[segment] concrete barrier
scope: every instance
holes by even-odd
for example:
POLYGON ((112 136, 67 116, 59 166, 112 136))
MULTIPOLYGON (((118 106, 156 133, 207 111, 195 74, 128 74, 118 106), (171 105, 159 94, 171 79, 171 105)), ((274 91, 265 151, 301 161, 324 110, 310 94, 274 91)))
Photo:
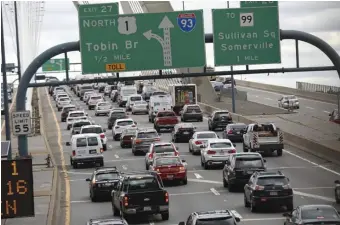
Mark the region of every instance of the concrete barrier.
MULTIPOLYGON (((247 101, 247 92, 238 90, 235 87, 235 99, 238 100, 247 101)), ((221 93, 223 97, 232 98, 232 92, 230 88, 226 89, 222 89, 221 93)))
POLYGON ((263 90, 268 91, 285 94, 289 95, 293 95, 309 99, 317 100, 334 104, 337 104, 337 96, 335 95, 323 93, 314 92, 310 92, 296 89, 295 88, 291 88, 274 85, 264 84, 248 81, 240 80, 236 80, 237 85, 240 86, 263 90))
MULTIPOLYGON (((293 146, 311 154, 315 155, 319 157, 330 161, 339 165, 340 165, 340 148, 338 152, 336 149, 329 148, 326 146, 320 144, 311 140, 283 131, 282 132, 284 136, 284 143, 293 146)), ((245 123, 245 124, 256 123, 256 121, 252 120, 249 119, 244 116, 237 114, 231 113, 234 121, 245 123)), ((215 110, 219 110, 221 109, 202 103, 198 103, 203 111, 205 113, 210 114, 215 110)))

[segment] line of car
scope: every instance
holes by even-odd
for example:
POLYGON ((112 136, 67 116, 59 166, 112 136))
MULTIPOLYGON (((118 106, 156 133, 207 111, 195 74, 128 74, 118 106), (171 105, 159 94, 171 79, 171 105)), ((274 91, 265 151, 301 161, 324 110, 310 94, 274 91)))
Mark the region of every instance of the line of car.
MULTIPOLYGON (((281 171, 273 172, 266 171, 265 160, 262 155, 255 151, 237 153, 233 141, 240 141, 244 142, 243 137, 249 127, 245 124, 234 124, 228 111, 214 112, 212 116, 208 118, 208 127, 210 131, 197 131, 193 124, 180 122, 176 115, 169 110, 159 111, 152 122, 152 127, 138 128, 138 124, 134 121, 124 109, 110 107, 108 115, 108 129, 112 129, 112 136, 114 140, 119 141, 122 148, 129 147, 134 155, 145 154, 145 167, 147 171, 124 173, 113 167, 103 168, 97 168, 88 180, 91 201, 96 201, 101 197, 111 199, 113 215, 120 216, 125 219, 113 219, 122 224, 127 224, 126 219, 138 214, 160 214, 163 220, 169 220, 169 195, 164 186, 163 182, 170 181, 180 181, 183 185, 187 184, 187 163, 181 159, 178 149, 175 145, 176 142, 188 142, 188 152, 200 155, 202 168, 207 169, 216 166, 223 166, 222 178, 223 184, 231 193, 238 188, 242 188, 244 193, 244 205, 254 212, 266 206, 284 206, 288 212, 283 214, 287 219, 284 225, 297 224, 312 224, 329 222, 337 225, 340 221, 339 213, 331 206, 321 205, 300 206, 294 209, 293 202, 293 191, 289 184, 289 179, 281 171), (164 129, 171 129, 172 142, 161 142, 161 134, 164 129), (221 139, 213 130, 226 127, 221 139)), ((101 134, 105 135, 105 130, 98 125, 94 125, 86 112, 77 110, 74 105, 65 105, 62 110, 61 121, 68 121, 75 112, 80 119, 69 121, 71 132, 78 127, 77 123, 81 126, 79 134, 75 132, 71 139, 72 150, 71 163, 75 168, 82 162, 94 162, 100 166, 104 165, 102 152, 104 151, 104 141, 101 134), (81 133, 84 128, 93 128, 90 126, 96 126, 101 128, 103 133, 97 131, 81 133), (79 148, 78 143, 85 145, 86 151, 78 152, 79 148), (86 161, 77 161, 79 155, 85 157, 86 161), (69 106, 68 117, 63 115, 69 106), (92 124, 81 125, 86 121, 92 124), (84 155, 92 155, 90 159, 84 155), (96 156, 101 159, 97 160, 96 156)), ((241 219, 231 210, 216 210, 205 212, 195 212, 191 214, 186 222, 180 222, 179 225, 204 224, 209 220, 209 224, 220 224, 215 221, 222 221, 226 224, 234 224, 241 219)), ((271 125, 250 128, 255 130, 270 133, 277 129, 271 125)), ((340 182, 336 181, 337 187, 335 191, 336 198, 340 200, 340 182)), ((99 105, 105 99, 101 99, 95 106, 96 111, 99 105)), ((96 224, 94 219, 87 224, 96 224)), ((273 136, 280 138, 278 134, 273 136)), ((97 110, 95 115, 99 116, 97 110)))

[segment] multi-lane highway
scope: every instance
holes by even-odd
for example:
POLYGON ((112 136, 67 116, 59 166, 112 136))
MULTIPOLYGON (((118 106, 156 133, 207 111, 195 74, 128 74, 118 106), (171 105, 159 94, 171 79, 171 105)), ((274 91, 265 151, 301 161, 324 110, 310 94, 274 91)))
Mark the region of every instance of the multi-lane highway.
MULTIPOLYGON (((298 97, 300 104, 300 109, 296 110, 299 113, 303 115, 308 115, 311 117, 316 117, 316 118, 328 121, 329 119, 329 115, 333 110, 337 108, 337 105, 325 102, 303 98, 298 97)), ((271 106, 278 107, 278 98, 283 95, 278 93, 273 92, 256 89, 241 86, 237 86, 238 89, 242 91, 246 91, 248 100, 262 104, 271 106)))
MULTIPOLYGON (((197 211, 220 209, 234 209, 243 217, 240 224, 259 225, 282 225, 284 221, 282 215, 282 211, 251 213, 249 209, 244 207, 242 192, 236 193, 230 193, 222 186, 222 169, 204 170, 200 165, 200 156, 189 155, 188 143, 178 143, 178 147, 182 158, 188 162, 188 184, 184 186, 178 185, 165 187, 170 194, 170 221, 161 221, 159 217, 150 217, 137 224, 177 224, 181 221, 186 221, 190 213, 197 211)), ((291 184, 294 189, 294 206, 317 203, 334 205, 334 180, 340 179, 340 168, 295 149, 286 145, 283 157, 267 157, 267 169, 272 170, 280 170, 290 178, 291 184)), ((88 183, 84 180, 90 176, 94 168, 73 169, 69 164, 70 148, 63 145, 66 162, 66 168, 70 185, 70 224, 84 224, 91 218, 109 218, 113 216, 110 202, 98 202, 94 203, 90 201, 88 183)), ((113 141, 111 130, 107 130, 108 144, 108 150, 104 153, 105 159, 105 166, 115 166, 123 171, 145 171, 144 156, 133 156, 130 149, 121 149, 118 141, 113 141)), ((54 101, 49 99, 50 106, 58 119, 57 133, 61 136, 63 144, 70 139, 70 131, 66 131, 66 124, 60 122, 60 113, 55 108, 54 101)), ((94 111, 88 111, 86 105, 72 94, 73 103, 86 110, 95 122, 107 128, 106 121, 108 117, 94 117, 94 111)), ((148 123, 147 115, 130 115, 137 122, 139 127, 152 127, 152 123, 148 123)), ((207 130, 207 120, 202 122, 194 123, 199 131, 207 130)), ((162 141, 170 141, 170 133, 162 133, 161 137, 162 141)), ((237 151, 241 151, 243 144, 237 144, 237 151)), ((266 95, 275 100, 272 96, 266 95)))

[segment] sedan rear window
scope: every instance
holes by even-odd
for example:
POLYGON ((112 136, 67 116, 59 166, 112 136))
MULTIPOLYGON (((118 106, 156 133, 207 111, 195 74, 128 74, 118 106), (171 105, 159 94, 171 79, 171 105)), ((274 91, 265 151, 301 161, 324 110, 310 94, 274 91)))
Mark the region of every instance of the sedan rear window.
POLYGON ((174 112, 159 112, 157 116, 158 117, 172 117, 176 116, 174 112))
POLYGON ((263 162, 261 158, 237 158, 236 160, 235 167, 238 168, 243 168, 260 167, 264 167, 263 162))
MULTIPOLYGON (((337 213, 333 208, 316 207, 314 208, 310 208, 302 209, 301 215, 302 219, 306 220, 311 219, 311 220, 320 219, 331 219, 329 220, 339 219, 339 215, 337 213)), ((338 225, 338 223, 334 222, 333 224, 337 224, 338 225)), ((320 224, 322 224, 321 222, 320 224)), ((329 223, 331 224, 333 223, 329 223)))
POLYGON ((217 143, 210 143, 210 148, 229 148, 233 147, 231 143, 227 142, 219 142, 217 143))
POLYGON ((172 145, 170 144, 168 145, 158 145, 154 146, 153 151, 156 153, 173 152, 175 151, 172 145))
POLYGON ((90 122, 77 122, 79 123, 75 123, 74 122, 73 127, 80 127, 88 125, 92 125, 91 124, 90 122))
POLYGON ((103 133, 103 131, 101 127, 92 127, 90 128, 83 128, 81 132, 82 133, 94 133, 98 134, 103 133))
POLYGON ((202 133, 204 134, 198 134, 197 137, 199 139, 210 139, 217 138, 216 134, 210 133, 204 133, 206 134, 202 133))
POLYGON ((158 133, 154 132, 141 132, 140 134, 139 132, 137 138, 153 138, 158 137, 158 133))
POLYGON ((170 158, 157 158, 156 161, 156 166, 169 165, 176 165, 181 164, 181 160, 180 162, 179 158, 175 157, 177 158, 174 157, 172 158, 168 157, 170 158))
POLYGON ((131 125, 135 122, 131 121, 121 121, 117 122, 117 125, 120 126, 126 126, 131 125))
POLYGON ((93 96, 92 95, 91 100, 95 100, 102 99, 102 97, 100 96, 93 96))
POLYGON ((70 117, 81 117, 86 115, 82 112, 80 113, 74 113, 70 114, 70 117))
POLYGON ((117 173, 100 173, 96 175, 96 181, 100 181, 107 180, 117 179, 119 178, 119 174, 117 173))

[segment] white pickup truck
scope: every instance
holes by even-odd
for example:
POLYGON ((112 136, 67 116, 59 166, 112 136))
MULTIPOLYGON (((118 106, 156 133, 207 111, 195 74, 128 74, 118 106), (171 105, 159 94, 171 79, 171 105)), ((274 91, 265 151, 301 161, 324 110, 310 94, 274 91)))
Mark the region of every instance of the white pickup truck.
POLYGON ((268 154, 272 154, 275 150, 278 156, 282 156, 282 152, 284 147, 283 140, 283 134, 273 123, 261 124, 254 123, 247 126, 247 130, 243 134, 243 151, 246 152, 250 151, 251 152, 258 152, 268 154))

